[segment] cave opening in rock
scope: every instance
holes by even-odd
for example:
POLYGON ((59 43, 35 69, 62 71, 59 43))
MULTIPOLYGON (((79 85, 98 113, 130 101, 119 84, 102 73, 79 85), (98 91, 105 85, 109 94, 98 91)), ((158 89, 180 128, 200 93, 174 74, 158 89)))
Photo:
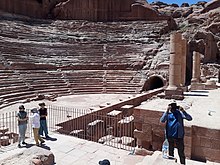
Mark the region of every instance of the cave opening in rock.
POLYGON ((165 85, 163 79, 161 77, 157 76, 153 76, 149 78, 145 83, 143 87, 142 91, 146 91, 155 89, 163 87, 165 85))
POLYGON ((43 2, 43 0, 37 0, 37 2, 42 4, 43 2))

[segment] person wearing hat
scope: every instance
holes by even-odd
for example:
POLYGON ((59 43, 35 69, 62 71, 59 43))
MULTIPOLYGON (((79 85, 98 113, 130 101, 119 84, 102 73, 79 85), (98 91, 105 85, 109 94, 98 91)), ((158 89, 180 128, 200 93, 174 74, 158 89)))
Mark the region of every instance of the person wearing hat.
POLYGON ((44 132, 45 137, 48 138, 49 138, 48 134, 47 121, 46 119, 47 115, 47 108, 45 107, 45 103, 43 102, 44 103, 39 103, 40 109, 39 108, 40 122, 40 126, 39 133, 42 137, 44 132))
POLYGON ((110 165, 110 161, 106 159, 105 159, 101 161, 99 161, 99 165, 110 165))
POLYGON ((35 108, 30 111, 34 114, 31 116, 30 116, 32 123, 33 132, 34 136, 34 139, 36 143, 36 146, 39 146, 39 140, 41 145, 42 143, 46 142, 41 138, 39 134, 40 122, 40 116, 38 112, 37 108, 35 108))
POLYGON ((178 106, 175 100, 171 100, 171 102, 168 106, 167 110, 162 116, 160 120, 163 124, 164 123, 166 122, 166 138, 168 139, 169 145, 169 156, 174 157, 174 146, 175 142, 178 150, 178 153, 180 158, 180 162, 181 164, 185 164, 184 142, 184 126, 183 119, 190 121, 192 120, 191 114, 190 116, 182 107, 178 106))
POLYGON ((17 114, 18 125, 19 131, 18 147, 21 147, 21 142, 26 145, 27 143, 25 141, 25 136, 27 128, 27 123, 28 119, 27 112, 26 113, 24 105, 20 105, 19 108, 19 112, 17 114))

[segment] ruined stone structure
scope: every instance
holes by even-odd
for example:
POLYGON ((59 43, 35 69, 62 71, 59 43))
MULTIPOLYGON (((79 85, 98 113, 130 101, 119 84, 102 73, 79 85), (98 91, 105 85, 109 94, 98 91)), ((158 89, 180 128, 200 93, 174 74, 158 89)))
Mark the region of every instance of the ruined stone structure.
POLYGON ((191 86, 191 90, 199 90, 199 89, 201 90, 205 88, 204 84, 201 83, 201 54, 199 52, 195 52, 194 50, 193 55, 193 64, 192 73, 191 86))
POLYGON ((220 70, 219 68, 218 75, 218 83, 220 83, 220 70))
POLYGON ((160 14, 155 10, 148 4, 143 0, 83 0, 50 0, 52 1, 44 0, 0 0, 0 9, 11 13, 20 14, 36 18, 47 18, 70 19, 78 19, 94 21, 107 21, 130 20, 166 20, 171 19, 167 16, 160 14))
POLYGON ((6 146, 12 144, 10 143, 14 143, 18 141, 18 135, 17 133, 9 132, 9 128, 5 127, 2 127, 1 125, 0 130, 0 147, 2 146, 6 146))
POLYGON ((194 50, 193 55, 193 74, 191 82, 194 83, 199 83, 200 81, 200 60, 201 56, 199 52, 195 52, 194 50))
POLYGON ((181 99, 182 97, 183 92, 183 88, 181 88, 185 86, 186 62, 187 48, 187 42, 186 40, 182 38, 182 34, 178 32, 174 32, 176 33, 171 34, 170 41, 170 57, 169 76, 169 85, 166 90, 165 95, 166 93, 166 98, 172 98, 181 99))
POLYGON ((190 54, 192 53, 193 55, 193 51, 199 52, 200 53, 204 55, 203 59, 202 60, 203 63, 208 63, 215 62, 217 60, 219 52, 217 44, 216 39, 213 34, 214 33, 208 32, 200 31, 195 34, 195 40, 191 41, 190 46, 190 54))
POLYGON ((217 55, 217 47, 216 42, 213 35, 211 33, 207 33, 207 36, 205 42, 205 48, 204 59, 204 63, 212 62, 216 61, 217 55))
MULTIPOLYGON (((105 21, 136 20, 132 22, 103 22, 75 21, 32 20, 27 17, 23 24, 18 21, 7 19, 0 23, 1 27, 0 32, 1 39, 0 44, 0 108, 22 100, 26 102, 39 99, 59 96, 77 94, 99 94, 118 93, 141 94, 135 98, 130 98, 108 107, 100 106, 100 111, 84 115, 58 124, 59 132, 88 139, 98 141, 106 135, 120 136, 117 142, 123 143, 121 138, 130 138, 129 146, 134 146, 136 137, 138 147, 150 150, 161 150, 161 146, 164 139, 164 127, 159 122, 162 112, 138 109, 134 107, 165 90, 161 89, 149 93, 145 91, 165 86, 168 79, 168 66, 169 52, 166 47, 168 32, 176 27, 175 21, 169 17, 161 15, 142 0, 68 0, 0 0, 0 10, 37 18, 80 19, 94 21, 105 21), (169 19, 167 26, 167 21, 157 21, 169 19), (137 20, 148 20, 146 21, 135 21, 137 20)), ((166 98, 182 99, 184 88, 186 84, 186 57, 191 58, 191 48, 189 52, 187 41, 179 32, 174 32, 170 39, 170 54, 169 85, 165 92, 166 98)), ((219 130, 213 130, 193 126, 186 128, 186 135, 185 139, 186 145, 186 155, 190 158, 206 159, 219 161, 219 136, 219 130), (203 152, 207 150, 211 152, 203 152)), ((214 35, 204 36, 204 62, 215 61, 217 50, 214 35)), ((200 63, 196 54, 193 64, 193 79, 192 84, 199 81, 200 63)), ((216 87, 212 79, 204 86, 211 87, 216 87)))
MULTIPOLYGON (((203 161, 209 160, 212 161, 220 162, 219 155, 220 154, 219 145, 220 138, 219 136, 220 130, 216 129, 211 129, 203 127, 192 125, 194 126, 185 126, 185 135, 184 139, 185 149, 185 154, 187 158, 192 159, 203 161)), ((138 108, 134 108, 135 126, 136 130, 134 131, 134 135, 137 139, 138 145, 146 149, 155 150, 161 150, 164 139, 164 125, 161 124, 159 120, 163 113, 158 111, 149 110, 138 108)))
POLYGON ((185 86, 186 84, 186 60, 188 49, 187 40, 184 38, 182 38, 182 55, 183 53, 182 57, 182 61, 181 74, 181 86, 185 86))

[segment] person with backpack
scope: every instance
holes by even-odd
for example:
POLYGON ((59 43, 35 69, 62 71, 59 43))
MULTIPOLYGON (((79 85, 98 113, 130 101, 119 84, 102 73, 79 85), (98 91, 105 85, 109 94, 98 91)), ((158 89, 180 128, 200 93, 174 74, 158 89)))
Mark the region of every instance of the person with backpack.
POLYGON ((181 164, 185 164, 184 142, 184 126, 183 119, 190 121, 192 120, 192 118, 182 107, 178 106, 177 105, 175 100, 172 100, 170 104, 168 106, 167 110, 162 116, 160 120, 163 123, 167 122, 166 123, 166 137, 168 141, 169 145, 169 156, 174 157, 174 144, 176 144, 178 150, 178 154, 180 158, 180 162, 181 164))
POLYGON ((28 120, 27 111, 26 113, 24 105, 20 105, 19 108, 19 112, 17 114, 18 125, 19 131, 18 147, 20 148, 21 146, 21 141, 22 143, 22 144, 26 145, 27 143, 25 141, 25 136, 27 128, 27 124, 28 120))

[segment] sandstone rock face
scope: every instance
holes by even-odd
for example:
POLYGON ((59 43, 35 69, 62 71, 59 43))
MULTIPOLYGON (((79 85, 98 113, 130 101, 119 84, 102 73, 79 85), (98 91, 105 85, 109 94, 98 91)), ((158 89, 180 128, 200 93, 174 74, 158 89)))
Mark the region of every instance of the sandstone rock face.
POLYGON ((213 1, 206 3, 204 9, 200 12, 202 13, 209 12, 209 11, 220 7, 220 0, 213 0, 213 1))
POLYGON ((22 151, 21 153, 18 153, 14 155, 10 155, 12 156, 8 158, 3 161, 5 165, 17 164, 19 161, 19 165, 54 165, 55 161, 53 153, 51 151, 38 147, 34 146, 32 147, 22 151))
POLYGON ((19 14, 28 16, 38 18, 45 18, 47 14, 47 11, 44 9, 43 4, 38 2, 39 1, 33 0, 24 0, 20 1, 16 0, 1 0, 0 3, 0 10, 6 11, 6 12, 19 14))
POLYGON ((143 0, 122 0, 118 1, 118 0, 96 1, 92 3, 91 2, 90 0, 84 0, 78 1, 70 0, 57 4, 53 11, 53 13, 54 17, 60 19, 83 19, 95 21, 103 21, 124 20, 148 20, 167 19, 167 17, 165 16, 160 16, 158 12, 155 10, 143 0))
POLYGON ((181 7, 189 7, 189 4, 187 3, 182 3, 181 7))
POLYGON ((0 0, 0 9, 7 12, 24 15, 36 18, 45 18, 68 19, 78 19, 96 21, 107 21, 130 20, 165 20, 169 18, 160 14, 143 0, 107 0, 103 1, 97 0, 90 1, 92 0, 22 0, 24 1, 16 0, 0 0))

